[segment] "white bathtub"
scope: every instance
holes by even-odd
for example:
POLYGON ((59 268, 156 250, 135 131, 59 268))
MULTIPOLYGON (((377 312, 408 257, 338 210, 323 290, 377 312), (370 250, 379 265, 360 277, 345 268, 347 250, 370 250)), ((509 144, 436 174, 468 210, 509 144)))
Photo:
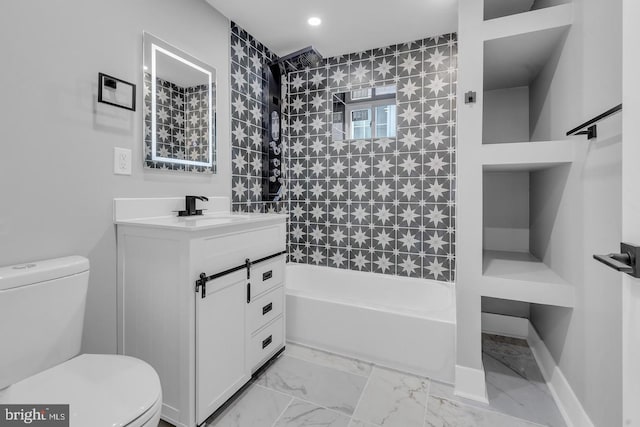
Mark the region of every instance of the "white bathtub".
POLYGON ((384 366, 425 376, 450 383, 454 383, 455 347, 455 290, 453 284, 423 279, 416 279, 292 263, 287 265, 286 290, 286 328, 288 341, 372 362, 384 366))

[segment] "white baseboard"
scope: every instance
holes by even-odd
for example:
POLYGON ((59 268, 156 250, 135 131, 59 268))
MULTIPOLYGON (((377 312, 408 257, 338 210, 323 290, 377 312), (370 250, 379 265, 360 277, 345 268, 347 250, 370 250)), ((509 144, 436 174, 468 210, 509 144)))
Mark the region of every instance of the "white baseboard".
POLYGON ((518 338, 527 339, 529 332, 529 319, 488 313, 481 313, 482 328, 483 332, 494 334, 518 338))
POLYGON ((593 427, 593 424, 567 380, 553 358, 551 354, 533 326, 528 319, 486 313, 482 313, 482 320, 483 332, 515 337, 526 339, 539 366, 552 395, 568 427, 593 427))
POLYGON ((484 369, 476 369, 458 365, 455 366, 455 387, 454 394, 457 396, 489 404, 486 390, 485 374, 484 369))
POLYGON ((529 323, 529 335, 527 340, 538 364, 553 396, 564 418, 567 423, 568 427, 595 427, 574 392, 569 383, 556 363, 551 354, 533 326, 529 323))

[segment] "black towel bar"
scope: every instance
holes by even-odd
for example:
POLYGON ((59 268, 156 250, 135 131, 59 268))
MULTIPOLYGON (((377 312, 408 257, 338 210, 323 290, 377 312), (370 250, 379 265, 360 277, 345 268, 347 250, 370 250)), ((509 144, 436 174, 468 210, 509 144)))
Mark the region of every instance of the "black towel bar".
POLYGON ((619 104, 594 118, 582 124, 571 130, 566 133, 567 136, 576 135, 587 135, 588 139, 592 139, 597 137, 597 127, 595 123, 601 120, 622 110, 622 104, 619 104))

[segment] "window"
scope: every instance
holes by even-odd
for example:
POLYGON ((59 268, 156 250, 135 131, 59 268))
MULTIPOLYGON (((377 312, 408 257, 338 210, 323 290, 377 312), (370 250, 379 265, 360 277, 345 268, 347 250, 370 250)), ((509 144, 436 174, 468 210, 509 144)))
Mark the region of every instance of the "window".
POLYGON ((396 87, 394 86, 384 86, 386 87, 381 87, 375 88, 375 94, 376 96, 387 95, 395 95, 396 93, 396 87))
POLYGON ((372 96, 372 89, 368 88, 370 89, 363 89, 351 91, 351 100, 353 101, 357 100, 370 99, 372 96))
POLYGON ((396 96, 396 85, 371 88, 363 88, 341 93, 334 93, 333 98, 332 136, 334 140, 381 138, 394 138, 396 134, 397 119, 396 96))
POLYGON ((351 139, 394 137, 396 136, 396 110, 395 99, 386 99, 388 100, 378 101, 364 105, 361 103, 355 104, 347 107, 348 117, 347 129, 349 129, 348 136, 351 139))
POLYGON ((371 109, 360 109, 356 110, 351 110, 351 139, 360 139, 371 138, 371 118, 370 120, 371 113, 371 109))
POLYGON ((375 137, 396 137, 396 105, 395 104, 388 104, 375 107, 375 137))

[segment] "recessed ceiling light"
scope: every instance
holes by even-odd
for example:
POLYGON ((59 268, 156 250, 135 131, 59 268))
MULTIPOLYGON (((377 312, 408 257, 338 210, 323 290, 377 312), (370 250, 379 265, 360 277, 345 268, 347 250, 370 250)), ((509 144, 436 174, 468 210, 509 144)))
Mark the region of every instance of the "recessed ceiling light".
POLYGON ((320 18, 316 17, 310 17, 307 22, 308 22, 309 25, 314 26, 319 26, 321 23, 322 22, 320 18))

